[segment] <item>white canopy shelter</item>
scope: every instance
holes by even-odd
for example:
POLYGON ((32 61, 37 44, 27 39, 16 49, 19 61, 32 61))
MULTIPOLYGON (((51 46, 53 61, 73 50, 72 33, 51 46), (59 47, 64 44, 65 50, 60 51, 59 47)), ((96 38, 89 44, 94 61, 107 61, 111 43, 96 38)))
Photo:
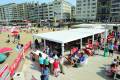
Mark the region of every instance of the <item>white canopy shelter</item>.
MULTIPOLYGON (((63 44, 61 45, 62 49, 62 55, 64 52, 64 44, 69 42, 81 39, 80 41, 81 43, 80 47, 81 46, 82 48, 82 38, 88 37, 89 36, 93 36, 93 42, 94 40, 94 35, 100 33, 105 32, 106 34, 107 35, 106 31, 107 32, 105 29, 90 28, 86 29, 88 28, 80 28, 76 29, 66 30, 61 31, 51 32, 39 34, 33 34, 33 38, 38 38, 51 41, 63 44)), ((45 42, 44 40, 44 44, 45 46, 45 42)))
POLYGON ((103 28, 116 26, 120 26, 120 24, 111 24, 105 23, 107 24, 81 24, 75 25, 72 27, 77 27, 90 28, 103 28))

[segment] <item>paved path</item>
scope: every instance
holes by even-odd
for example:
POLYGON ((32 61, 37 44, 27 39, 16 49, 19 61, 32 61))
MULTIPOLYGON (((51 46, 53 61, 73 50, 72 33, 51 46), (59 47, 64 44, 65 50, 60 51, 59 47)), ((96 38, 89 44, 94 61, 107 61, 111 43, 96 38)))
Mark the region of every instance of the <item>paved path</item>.
MULTIPOLYGON (((113 58, 111 57, 105 57, 98 55, 90 57, 89 56, 88 63, 88 64, 83 66, 79 68, 74 68, 70 66, 64 66, 65 74, 66 75, 60 74, 57 78, 53 76, 50 76, 50 80, 112 80, 110 79, 106 76, 104 72, 105 66, 106 65, 110 64, 113 58)), ((40 80, 40 76, 41 74, 37 67, 35 66, 34 65, 29 59, 26 59, 22 72, 23 71, 25 75, 25 80, 31 80, 32 75, 38 80, 40 80)), ((116 54, 115 53, 114 57, 118 56, 116 54)), ((102 53, 104 52, 99 52, 102 53)))

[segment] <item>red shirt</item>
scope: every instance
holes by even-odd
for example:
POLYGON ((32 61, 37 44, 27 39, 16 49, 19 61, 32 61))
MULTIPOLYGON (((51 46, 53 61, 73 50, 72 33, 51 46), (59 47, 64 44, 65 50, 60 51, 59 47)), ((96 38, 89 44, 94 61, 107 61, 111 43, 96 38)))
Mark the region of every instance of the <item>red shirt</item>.
POLYGON ((55 69, 59 67, 59 62, 58 61, 54 61, 53 66, 54 70, 55 69))

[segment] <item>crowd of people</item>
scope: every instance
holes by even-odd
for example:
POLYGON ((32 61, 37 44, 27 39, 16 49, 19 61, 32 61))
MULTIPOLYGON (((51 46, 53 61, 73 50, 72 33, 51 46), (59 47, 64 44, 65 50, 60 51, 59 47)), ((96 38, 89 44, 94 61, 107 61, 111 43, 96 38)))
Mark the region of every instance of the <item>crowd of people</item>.
MULTIPOLYGON (((86 47, 86 51, 83 49, 73 48, 74 50, 71 49, 70 53, 67 58, 68 60, 69 58, 68 62, 70 60, 74 67, 78 67, 82 64, 83 64, 87 63, 88 57, 89 56, 99 54, 99 51, 103 49, 104 51, 103 56, 105 57, 109 56, 113 56, 114 55, 114 51, 118 51, 118 53, 120 49, 119 45, 120 45, 119 43, 120 37, 118 33, 114 32, 111 33, 111 31, 108 36, 111 35, 112 35, 112 39, 111 37, 109 41, 108 38, 106 42, 101 36, 101 34, 98 34, 97 38, 98 39, 94 41, 96 42, 93 42, 89 43, 88 48, 86 45, 85 49, 86 47), (88 53, 87 51, 88 49, 88 53)), ((62 58, 62 56, 57 56, 56 53, 55 54, 52 50, 51 52, 51 48, 48 47, 50 46, 46 46, 46 47, 47 48, 43 49, 43 53, 47 54, 49 56, 44 59, 42 55, 40 54, 39 53, 39 58, 38 62, 40 66, 41 76, 41 80, 48 80, 49 78, 50 73, 53 73, 56 78, 59 74, 59 72, 60 72, 64 74, 63 67, 63 60, 61 60, 62 58), (49 58, 49 57, 54 58, 54 61, 51 65, 49 58)), ((118 56, 117 57, 110 66, 110 71, 107 72, 111 72, 110 73, 112 77, 115 73, 119 64, 120 64, 120 60, 118 56)), ((36 50, 40 50, 40 44, 38 40, 36 38, 34 42, 34 47, 36 50)), ((32 58, 33 61, 36 59, 32 58)))
MULTIPOLYGON (((58 58, 58 57, 56 54, 53 58, 53 60, 54 60, 52 64, 49 59, 50 56, 48 56, 44 59, 42 55, 40 54, 42 53, 39 53, 39 57, 37 63, 39 64, 38 68, 40 69, 41 73, 41 80, 49 80, 49 75, 52 74, 56 77, 60 76, 59 75, 59 73, 63 73, 64 75, 63 66, 63 57, 58 58)), ((33 62, 36 62, 35 56, 32 52, 31 54, 31 58, 33 62)))
POLYGON ((111 33, 110 31, 109 35, 112 35, 112 38, 108 39, 105 45, 104 51, 104 55, 105 57, 108 56, 113 56, 115 51, 117 51, 119 54, 120 50, 120 45, 119 41, 120 43, 120 38, 118 34, 118 33, 113 32, 111 33))
MULTIPOLYGON (((41 72, 41 80, 49 80, 49 75, 52 74, 56 77, 60 76, 59 75, 59 73, 60 73, 64 74, 63 67, 63 57, 62 56, 58 56, 56 53, 52 52, 50 48, 48 47, 50 46, 45 46, 47 47, 43 49, 42 52, 48 56, 45 58, 44 57, 41 53, 39 53, 39 57, 37 61, 36 62, 35 56, 31 51, 31 57, 32 61, 39 63, 39 68, 41 72), (53 61, 51 64, 50 59, 51 57, 53 60, 53 61)), ((37 39, 36 39, 34 43, 35 50, 40 50, 40 45, 37 39)))

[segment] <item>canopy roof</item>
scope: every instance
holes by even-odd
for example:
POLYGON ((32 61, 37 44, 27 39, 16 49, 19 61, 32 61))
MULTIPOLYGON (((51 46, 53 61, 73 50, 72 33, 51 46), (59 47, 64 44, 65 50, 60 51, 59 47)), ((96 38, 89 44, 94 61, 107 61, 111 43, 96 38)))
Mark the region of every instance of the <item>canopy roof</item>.
POLYGON ((120 26, 120 24, 79 24, 77 25, 72 26, 75 27, 82 27, 86 28, 90 27, 93 28, 91 27, 98 28, 103 28, 107 26, 109 27, 112 26, 110 27, 116 26, 120 26))
POLYGON ((61 43, 66 43, 76 40, 84 38, 89 36, 93 36, 92 35, 100 33, 105 32, 105 29, 101 29, 87 28, 89 29, 83 28, 79 28, 77 29, 65 30, 61 31, 51 32, 39 34, 33 34, 33 37, 36 38, 41 38, 47 40, 56 42, 61 43))

